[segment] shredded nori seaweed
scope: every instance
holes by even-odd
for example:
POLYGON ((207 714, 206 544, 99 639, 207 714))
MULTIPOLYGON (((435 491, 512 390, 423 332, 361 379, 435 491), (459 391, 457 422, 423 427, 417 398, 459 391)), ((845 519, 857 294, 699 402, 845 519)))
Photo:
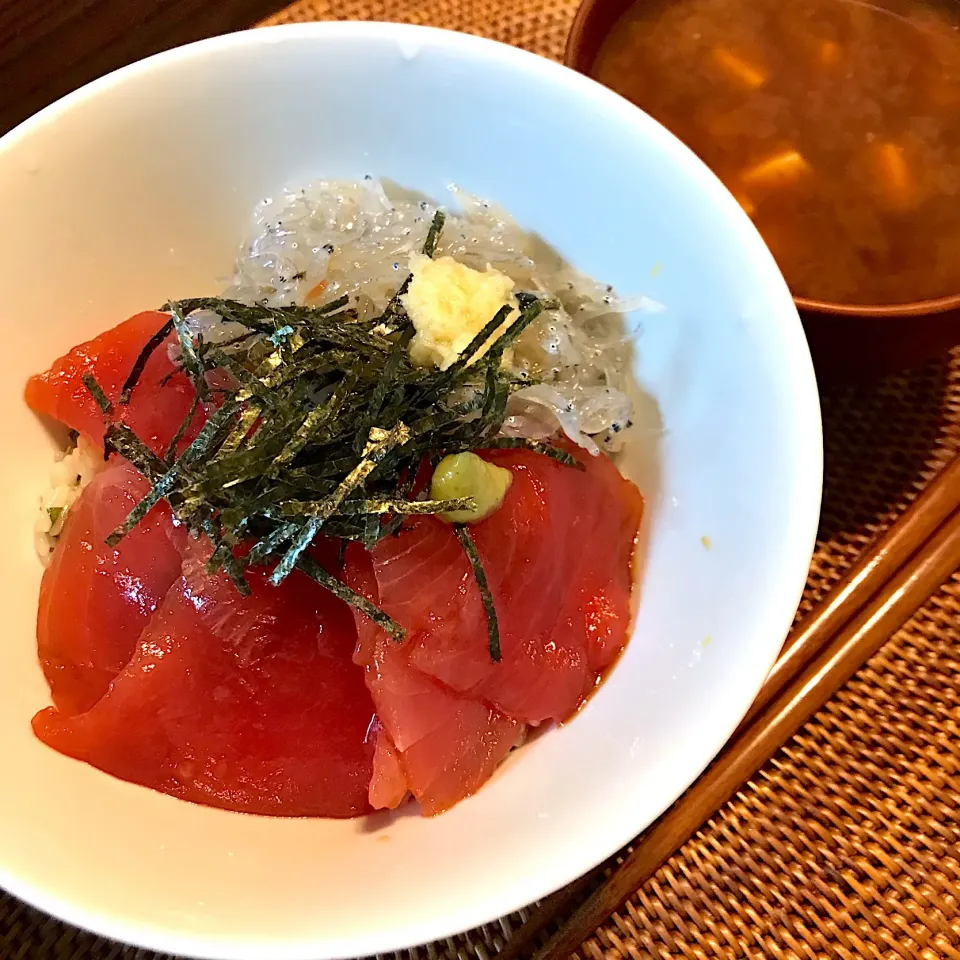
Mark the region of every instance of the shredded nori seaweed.
MULTIPOLYGON (((353 540, 368 548, 398 531, 406 517, 471 508, 472 499, 432 500, 417 490, 423 464, 435 465, 444 454, 478 449, 524 447, 571 466, 581 466, 571 454, 542 441, 500 437, 508 395, 530 383, 501 368, 503 354, 548 304, 534 294, 517 294, 518 311, 505 307, 495 315, 446 371, 413 366, 407 350, 414 331, 401 302, 409 276, 379 316, 362 322, 345 295, 318 307, 275 307, 216 298, 188 299, 163 305, 171 317, 144 346, 121 389, 117 407, 127 405, 152 353, 174 334, 180 349, 179 369, 193 382, 197 398, 160 458, 117 417, 118 411, 89 372, 82 379, 106 418, 105 447, 125 457, 151 482, 151 489, 106 541, 114 546, 163 499, 191 533, 208 536, 213 548, 207 571, 224 570, 242 594, 248 592, 244 571, 255 566, 272 565, 269 581, 278 585, 296 568, 369 617, 399 641, 404 630, 384 612, 321 567, 309 550, 319 534, 339 540, 339 568, 343 566, 345 545, 353 540), (192 332, 188 317, 201 309, 244 331, 218 344, 192 332), (209 415, 203 427, 191 438, 191 427, 201 406, 209 415)), ((500 639, 495 607, 477 550, 467 527, 457 524, 453 527, 475 574, 487 618, 491 660, 500 661, 500 639)), ((423 253, 433 256, 444 221, 439 212, 431 225, 423 253)))
POLYGON ((488 629, 488 646, 490 658, 494 662, 500 662, 502 657, 501 651, 498 619, 494 602, 476 545, 466 525, 460 523, 453 525, 456 535, 470 563, 480 594, 486 617, 488 629))

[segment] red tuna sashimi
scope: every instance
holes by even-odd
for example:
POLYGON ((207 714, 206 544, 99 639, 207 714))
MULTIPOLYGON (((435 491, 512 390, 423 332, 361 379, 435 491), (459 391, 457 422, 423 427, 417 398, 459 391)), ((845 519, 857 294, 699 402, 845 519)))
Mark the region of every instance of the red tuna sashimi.
POLYGON ((172 528, 169 508, 161 503, 116 547, 107 546, 104 539, 125 520, 132 508, 149 490, 150 484, 125 461, 116 458, 89 483, 69 512, 59 541, 41 583, 37 628, 39 656, 56 706, 65 716, 89 710, 104 694, 110 683, 132 658, 139 635, 181 570, 181 557, 171 538, 172 528))
MULTIPOLYGON (((169 319, 167 314, 149 311, 137 314, 93 339, 77 346, 55 362, 49 370, 28 379, 24 397, 31 409, 61 422, 97 443, 102 441, 105 427, 103 415, 82 381, 83 373, 92 373, 108 397, 115 401, 141 350, 169 319)), ((176 370, 164 343, 152 353, 128 406, 116 408, 120 417, 155 453, 162 455, 193 404, 195 391, 187 376, 176 370)), ((202 424, 205 413, 199 409, 188 433, 194 437, 202 424)))
POLYGON ((591 457, 570 447, 585 468, 581 472, 529 451, 491 451, 484 456, 512 472, 513 482, 499 511, 471 528, 498 613, 503 660, 498 664, 490 660, 485 616, 474 576, 450 525, 432 517, 412 518, 396 538, 383 540, 372 553, 381 607, 411 632, 410 663, 456 690, 484 700, 510 716, 532 724, 568 718, 595 685, 599 674, 614 661, 626 638, 632 582, 631 559, 642 510, 641 495, 606 456, 591 457))
MULTIPOLYGON (((492 774, 523 734, 524 726, 478 700, 460 694, 410 664, 406 651, 365 617, 357 615, 358 643, 354 658, 363 668, 378 714, 376 753, 369 794, 372 807, 395 808, 412 791, 425 815, 438 814, 477 790, 492 774)), ((355 547, 348 551, 347 579, 352 587, 377 602, 377 589, 370 557, 355 547)))
POLYGON ((363 665, 381 723, 371 791, 373 806, 396 806, 408 787, 427 813, 439 812, 478 789, 521 736, 526 724, 569 718, 624 645, 630 612, 632 552, 642 513, 641 496, 605 456, 594 458, 570 447, 585 467, 581 472, 527 451, 494 451, 484 455, 513 473, 513 482, 499 511, 471 528, 498 612, 503 660, 491 663, 485 616, 473 573, 450 526, 434 517, 411 518, 396 537, 381 541, 369 557, 350 551, 347 579, 408 630, 406 642, 399 646, 359 613, 356 661, 363 665))
POLYGON ((206 576, 199 558, 186 551, 184 574, 172 587, 140 639, 135 656, 92 710, 70 719, 49 708, 34 717, 34 731, 48 745, 116 776, 188 800, 245 812, 276 815, 349 817, 369 811, 367 796, 373 763, 372 702, 351 656, 357 638, 351 614, 346 606, 297 571, 279 587, 269 586, 258 572, 250 573, 251 596, 243 599, 224 575, 206 576))

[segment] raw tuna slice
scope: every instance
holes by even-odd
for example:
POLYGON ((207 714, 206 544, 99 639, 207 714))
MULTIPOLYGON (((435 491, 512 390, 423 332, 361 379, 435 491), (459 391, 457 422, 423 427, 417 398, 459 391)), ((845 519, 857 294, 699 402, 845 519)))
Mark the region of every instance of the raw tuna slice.
POLYGON ((132 658, 140 633, 180 572, 182 558, 171 539, 172 527, 169 509, 161 503, 113 549, 104 541, 149 490, 149 483, 125 461, 116 458, 90 482, 68 514, 63 531, 41 583, 37 628, 39 656, 57 708, 65 716, 89 710, 105 693, 109 684, 132 658))
POLYGON ((485 616, 474 576, 450 525, 434 517, 411 518, 396 537, 384 540, 368 556, 350 551, 347 580, 406 628, 408 637, 400 646, 358 613, 359 644, 355 658, 363 667, 383 729, 378 739, 370 801, 376 806, 395 806, 403 796, 403 780, 428 814, 444 809, 478 789, 530 724, 567 719, 593 689, 624 645, 630 615, 631 559, 642 512, 641 496, 605 456, 593 457, 569 447, 585 466, 582 472, 527 451, 490 451, 488 459, 511 470, 514 480, 499 511, 471 528, 498 611, 503 661, 491 662, 485 616))
POLYGON ((625 642, 632 582, 631 558, 642 509, 641 497, 607 457, 577 454, 586 469, 579 471, 527 451, 493 451, 484 456, 512 472, 513 481, 501 508, 486 520, 471 527, 498 612, 503 662, 494 664, 489 656, 486 622, 475 578, 450 525, 430 516, 411 520, 396 538, 383 541, 372 553, 381 607, 410 631, 409 656, 411 664, 457 690, 491 703, 510 716, 531 724, 568 718, 595 685, 598 674, 612 663, 625 642))
MULTIPOLYGON (((26 400, 31 409, 61 422, 97 443, 102 442, 105 426, 103 416, 83 382, 82 375, 91 371, 111 401, 118 400, 121 388, 143 347, 169 318, 167 314, 151 311, 137 314, 95 338, 73 348, 47 371, 29 378, 25 393, 26 400)), ((167 345, 163 344, 152 354, 128 406, 116 408, 118 415, 155 453, 162 455, 194 403, 195 391, 187 376, 176 369, 168 354, 167 345)), ((207 412, 201 409, 196 412, 186 442, 199 431, 207 412)))
POLYGON ((351 656, 357 638, 351 614, 346 606, 297 571, 279 587, 268 586, 262 576, 251 574, 252 596, 243 599, 224 575, 206 576, 195 547, 185 555, 183 576, 176 582, 139 640, 135 656, 91 711, 71 719, 50 708, 34 717, 34 731, 47 745, 117 776, 187 800, 246 812, 277 815, 350 817, 370 810, 367 798, 373 763, 373 704, 351 656))
MULTIPOLYGON (((374 771, 370 786, 370 802, 373 807, 396 807, 410 791, 416 797, 424 814, 431 815, 442 812, 478 789, 492 774, 523 735, 524 726, 478 700, 463 696, 410 664, 405 645, 399 645, 362 615, 357 615, 358 641, 354 659, 363 669, 377 709, 379 724, 374 771)), ((348 550, 347 580, 354 588, 376 602, 377 592, 370 558, 359 549, 348 550)))

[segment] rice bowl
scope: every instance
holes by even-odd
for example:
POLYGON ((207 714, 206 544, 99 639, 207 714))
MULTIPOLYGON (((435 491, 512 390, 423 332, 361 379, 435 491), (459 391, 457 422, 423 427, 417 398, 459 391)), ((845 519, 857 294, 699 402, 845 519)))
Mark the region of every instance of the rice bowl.
POLYGON ((614 666, 628 638, 643 497, 604 451, 629 439, 632 422, 624 335, 612 292, 562 265, 551 276, 526 253, 530 241, 499 211, 493 223, 512 240, 495 251, 479 243, 477 217, 391 201, 373 179, 295 190, 285 219, 267 222, 262 237, 289 254, 245 244, 236 273, 271 271, 261 282, 140 312, 70 350, 25 383, 25 402, 39 417, 61 422, 79 441, 62 462, 69 469, 89 450, 101 449, 99 471, 75 475, 71 504, 44 507, 55 543, 40 586, 36 647, 53 700, 31 720, 37 739, 58 752, 120 778, 199 805, 271 816, 358 817, 415 803, 425 816, 440 815, 481 789, 530 730, 572 720, 614 666), (276 289, 311 276, 306 292, 276 289))
POLYGON ((442 937, 511 911, 572 879, 634 836, 673 800, 712 757, 749 705, 792 619, 811 551, 819 501, 820 437, 815 387, 796 314, 771 258, 736 203, 690 153, 644 115, 582 77, 527 54, 474 38, 397 25, 316 24, 221 38, 156 57, 86 88, 0 141, 0 198, 11 224, 1 251, 2 325, 9 342, 2 381, 19 458, 1 466, 3 523, 17 544, 2 559, 11 639, 3 648, 0 722, 9 777, 0 808, 0 885, 69 921, 133 943, 188 955, 279 958, 357 956, 442 937), (584 274, 665 305, 627 319, 642 334, 630 364, 650 403, 639 405, 636 426, 652 440, 623 449, 624 466, 649 498, 640 608, 630 646, 614 674, 573 723, 524 747, 479 794, 434 821, 379 815, 357 828, 319 819, 279 821, 189 806, 103 776, 47 751, 30 738, 29 719, 45 688, 31 644, 39 571, 32 554, 37 492, 44 487, 54 443, 20 407, 22 380, 71 345, 142 307, 201 292, 217 295, 232 274, 238 238, 249 235, 251 208, 289 186, 321 178, 357 180, 369 172, 438 199, 453 181, 475 196, 494 198, 584 274), (547 164, 527 150, 503 151, 532 129, 542 143, 564 143, 547 164), (157 152, 160 135, 189 149, 157 152), (335 137, 321 121, 321 114, 339 118, 335 137))

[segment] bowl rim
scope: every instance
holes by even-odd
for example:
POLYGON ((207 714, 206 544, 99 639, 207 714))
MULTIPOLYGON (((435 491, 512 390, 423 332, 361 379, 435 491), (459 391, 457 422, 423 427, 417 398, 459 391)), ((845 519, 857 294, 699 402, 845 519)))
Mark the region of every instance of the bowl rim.
MULTIPOLYGON (((932 316, 960 310, 960 292, 950 295, 894 303, 872 304, 849 304, 792 295, 798 310, 813 314, 868 319, 890 319, 932 316)), ((620 16, 638 0, 580 0, 566 40, 563 58, 564 65, 593 79, 591 72, 596 56, 588 57, 585 52, 586 39, 590 28, 596 20, 613 8, 617 11, 603 31, 600 43, 607 38, 620 16)))
MULTIPOLYGON (((584 99, 603 101, 629 123, 641 117, 654 124, 640 109, 591 78, 531 52, 482 37, 434 27, 374 21, 325 21, 291 24, 235 32, 179 46, 125 66, 70 93, 0 137, 0 158, 20 141, 78 105, 101 96, 132 78, 226 49, 271 45, 287 38, 360 37, 371 40, 418 40, 469 53, 485 53, 494 69, 498 60, 509 60, 525 73, 532 72, 584 99)), ((799 480, 789 523, 794 550, 782 559, 777 591, 784 608, 768 625, 779 637, 750 692, 750 699, 731 712, 726 729, 719 725, 686 765, 686 783, 673 796, 664 796, 660 814, 700 775, 734 732, 779 652, 779 642, 787 635, 802 595, 814 547, 821 505, 823 450, 819 400, 813 366, 796 311, 783 333, 795 345, 785 377, 793 384, 797 430, 795 448, 805 454, 804 473, 799 480)), ((238 951, 235 942, 196 937, 184 931, 144 929, 136 919, 117 920, 40 889, 29 888, 4 874, 0 881, 15 896, 80 928, 160 952, 236 960, 303 960, 305 941, 275 946, 257 941, 238 951)), ((612 843, 594 846, 589 857, 572 858, 567 871, 529 885, 526 904, 489 896, 420 927, 422 934, 393 942, 371 930, 362 944, 353 944, 354 953, 345 953, 340 943, 325 947, 322 940, 308 944, 320 957, 351 956, 401 950, 458 933, 495 920, 568 884, 624 847, 637 835, 637 825, 622 823, 612 843)), ((758 251, 766 249, 755 229, 720 182, 679 140, 658 124, 654 125, 699 167, 741 230, 748 228, 758 251)), ((783 282, 771 259, 756 271, 778 286, 783 282)), ((784 285, 783 304, 791 303, 784 285)))

